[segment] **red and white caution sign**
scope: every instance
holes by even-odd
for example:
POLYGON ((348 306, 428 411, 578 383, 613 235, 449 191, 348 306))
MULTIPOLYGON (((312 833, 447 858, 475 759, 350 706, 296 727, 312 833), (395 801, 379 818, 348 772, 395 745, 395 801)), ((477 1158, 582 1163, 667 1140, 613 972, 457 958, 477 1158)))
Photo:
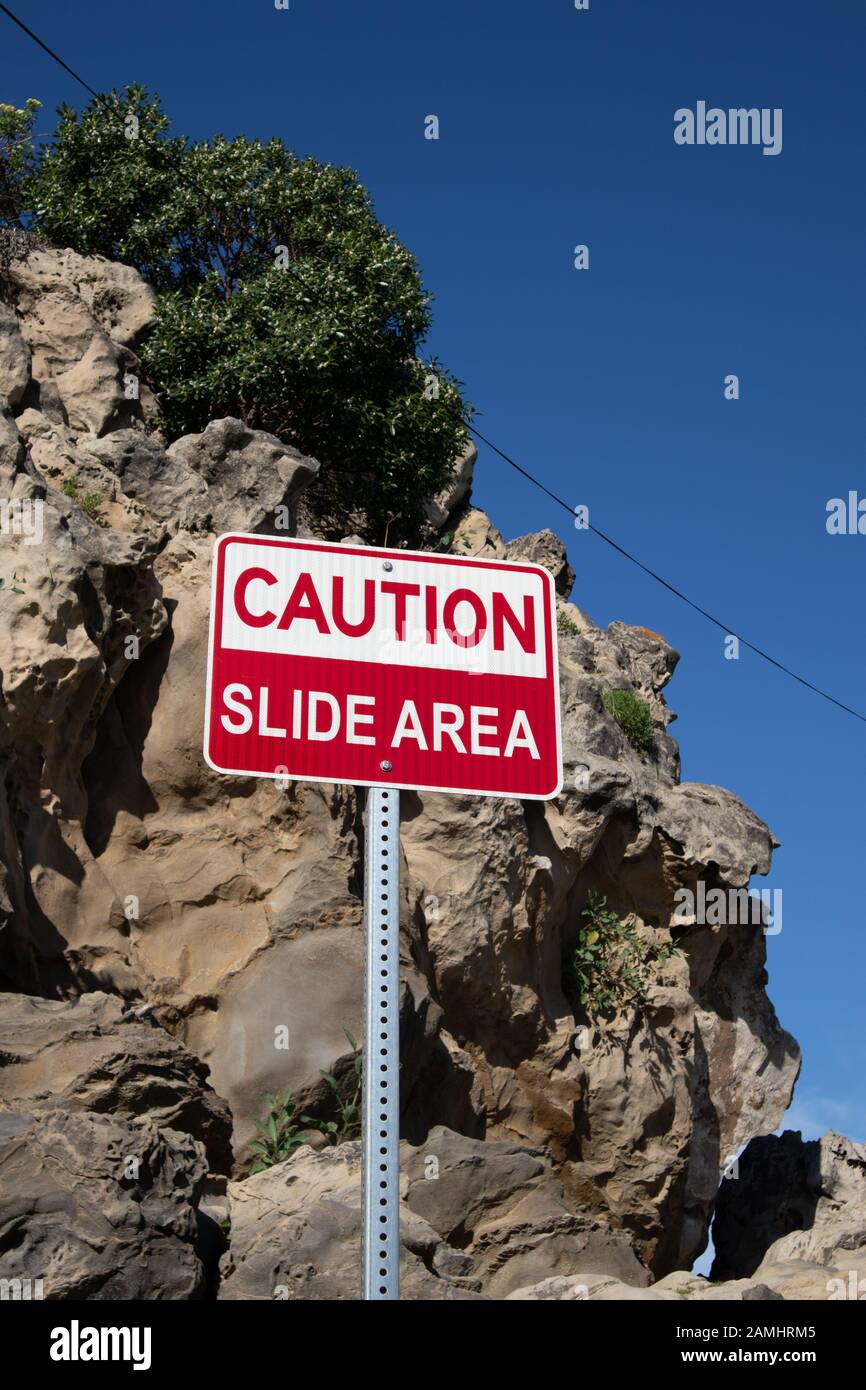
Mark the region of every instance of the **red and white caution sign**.
POLYGON ((554 797, 562 785, 554 588, 550 573, 537 565, 230 533, 215 543, 204 754, 210 766, 222 773, 539 799, 554 797))

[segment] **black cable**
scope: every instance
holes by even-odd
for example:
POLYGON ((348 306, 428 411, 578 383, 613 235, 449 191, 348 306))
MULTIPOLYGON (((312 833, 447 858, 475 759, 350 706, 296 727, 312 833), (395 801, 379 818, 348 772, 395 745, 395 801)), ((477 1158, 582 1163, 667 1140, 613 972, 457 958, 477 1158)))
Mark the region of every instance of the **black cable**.
MULTIPOLYGON (((87 83, 52 49, 31 30, 0 0, 0 10, 4 13, 47 54, 78 82, 110 116, 122 121, 121 113, 113 107, 103 94, 98 93, 87 83)), ((210 202, 210 195, 186 172, 178 171, 178 177, 197 193, 206 202, 210 202)), ((309 288, 295 270, 285 266, 292 276, 305 292, 309 288)), ((138 137, 152 149, 159 148, 144 137, 138 137)))
POLYGON ((26 34, 46 53, 95 98, 99 100, 99 95, 55 52, 46 44, 31 30, 4 4, 0 2, 0 9, 26 34))
MULTIPOLYGON (((723 623, 595 526, 587 522, 587 528, 613 549, 726 634, 735 637, 737 641, 767 662, 806 688, 840 709, 866 724, 866 717, 798 674, 723 623)), ((34 33, 0 0, 0 9, 47 54, 88 91, 92 97, 112 113, 117 115, 101 95, 97 93, 53 50, 34 33)), ((574 508, 551 490, 537 478, 489 440, 468 422, 464 422, 471 433, 525 478, 574 517, 574 508)), ((294 277, 302 288, 307 288, 293 270, 294 277)), ((200 193, 194 181, 189 182, 200 193)))
MULTIPOLYGON (((745 647, 808 689, 861 721, 866 723, 866 716, 860 713, 796 673, 758 646, 742 636, 702 607, 598 528, 588 522, 586 527, 612 548, 726 634, 734 637, 745 647)), ((473 426, 466 421, 469 430, 483 443, 507 463, 571 515, 575 515, 574 508, 484 436, 473 426)))

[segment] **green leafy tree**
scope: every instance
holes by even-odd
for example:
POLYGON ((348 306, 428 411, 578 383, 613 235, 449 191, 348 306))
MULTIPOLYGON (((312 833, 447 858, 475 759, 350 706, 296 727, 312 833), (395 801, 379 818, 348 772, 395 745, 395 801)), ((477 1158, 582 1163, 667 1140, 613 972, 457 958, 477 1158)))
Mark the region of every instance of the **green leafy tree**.
POLYGON ((29 98, 21 109, 8 104, 0 104, 0 227, 20 226, 26 202, 25 186, 27 178, 33 171, 35 159, 32 138, 32 128, 41 104, 37 99, 29 98))
POLYGON ((93 101, 80 113, 63 106, 54 140, 22 182, 36 228, 54 243, 132 263, 159 292, 156 322, 143 348, 143 361, 172 435, 201 430, 210 419, 232 414, 254 427, 268 430, 318 458, 324 467, 310 497, 328 532, 344 534, 348 523, 380 541, 389 525, 391 540, 417 532, 424 499, 440 489, 467 438, 465 420, 471 412, 456 381, 437 360, 422 364, 418 354, 431 325, 430 303, 414 258, 375 216, 370 197, 352 170, 297 157, 278 139, 216 138, 194 144, 168 133, 168 118, 140 86, 93 101))
POLYGON ((143 88, 132 86, 122 95, 113 93, 92 102, 79 114, 68 103, 61 106, 53 142, 39 150, 37 163, 23 183, 28 208, 39 231, 56 245, 69 246, 83 254, 97 254, 134 265, 157 290, 175 284, 189 267, 183 246, 175 248, 177 233, 176 192, 187 142, 181 137, 168 137, 168 122, 158 99, 150 101, 143 88))

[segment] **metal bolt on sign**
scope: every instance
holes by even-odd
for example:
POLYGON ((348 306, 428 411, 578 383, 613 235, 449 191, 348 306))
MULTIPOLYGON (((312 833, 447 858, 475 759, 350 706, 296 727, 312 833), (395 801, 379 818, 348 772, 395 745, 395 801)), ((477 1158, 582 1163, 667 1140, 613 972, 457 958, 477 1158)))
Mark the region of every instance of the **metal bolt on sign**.
POLYGON ((363 1299, 371 1301, 399 1300, 399 874, 400 791, 395 787, 370 787, 367 799, 364 899, 365 965, 365 1023, 364 1030, 362 1130, 363 1152, 362 1237, 363 1299))

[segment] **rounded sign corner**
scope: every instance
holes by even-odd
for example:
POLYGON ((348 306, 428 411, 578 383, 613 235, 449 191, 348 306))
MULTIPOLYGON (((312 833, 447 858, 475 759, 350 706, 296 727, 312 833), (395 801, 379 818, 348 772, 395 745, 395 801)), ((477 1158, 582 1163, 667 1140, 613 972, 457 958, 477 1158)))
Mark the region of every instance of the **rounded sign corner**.
POLYGON ((246 538, 237 533, 223 533, 215 538, 212 548, 212 554, 215 559, 221 555, 224 550, 232 543, 246 538))
POLYGON ((544 795, 542 799, 547 800, 552 800, 558 797, 562 793, 564 786, 564 777, 562 772, 560 769, 558 779, 553 790, 544 795))
POLYGON ((221 775, 238 775, 231 770, 221 767, 212 759, 207 742, 204 742, 202 749, 203 757, 206 764, 211 770, 221 775))

